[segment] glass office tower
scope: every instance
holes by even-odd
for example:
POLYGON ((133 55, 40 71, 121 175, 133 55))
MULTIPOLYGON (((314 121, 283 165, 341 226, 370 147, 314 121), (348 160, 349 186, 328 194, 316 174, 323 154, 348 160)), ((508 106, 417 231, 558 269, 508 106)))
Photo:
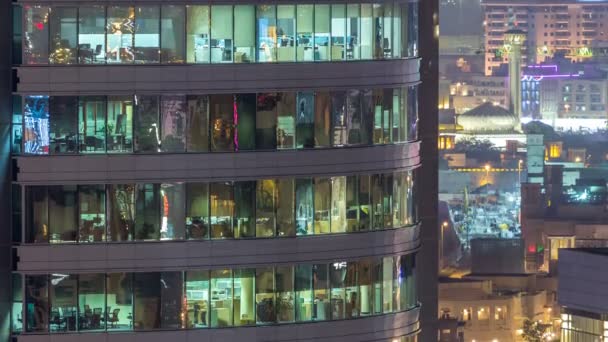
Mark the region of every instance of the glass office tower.
POLYGON ((420 164, 419 113, 418 2, 408 0, 367 2, 154 1, 87 2, 74 0, 52 0, 43 2, 19 1, 13 8, 13 60, 16 72, 10 127, 13 174, 11 216, 15 271, 11 279, 11 333, 21 342, 44 339, 97 341, 139 339, 158 341, 358 341, 415 342, 420 329, 419 275, 420 223, 420 164))

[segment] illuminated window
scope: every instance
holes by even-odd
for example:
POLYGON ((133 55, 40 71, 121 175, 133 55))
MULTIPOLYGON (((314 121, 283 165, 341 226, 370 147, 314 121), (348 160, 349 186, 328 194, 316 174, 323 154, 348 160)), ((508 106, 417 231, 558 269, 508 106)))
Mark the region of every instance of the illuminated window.
POLYGON ((490 316, 490 308, 488 307, 479 307, 477 310, 477 319, 480 321, 488 321, 490 316))
POLYGON ((574 237, 549 237, 550 247, 550 260, 557 260, 558 258, 558 250, 562 248, 570 248, 574 247, 574 237))
POLYGON ((560 158, 561 156, 562 149, 561 148, 561 143, 551 143, 549 146, 549 157, 552 158, 560 158))
POLYGON ((495 309, 494 315, 494 319, 497 321, 506 321, 507 315, 507 307, 505 306, 496 306, 495 309))

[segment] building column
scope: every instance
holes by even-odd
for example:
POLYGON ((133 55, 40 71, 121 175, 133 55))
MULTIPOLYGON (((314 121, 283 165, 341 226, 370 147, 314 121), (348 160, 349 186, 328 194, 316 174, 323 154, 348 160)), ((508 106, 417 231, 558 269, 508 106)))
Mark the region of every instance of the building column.
POLYGON ((422 330, 419 341, 436 341, 438 334, 438 288, 437 284, 438 272, 438 253, 439 227, 437 218, 438 208, 438 148, 437 144, 438 130, 438 47, 439 23, 438 0, 425 0, 419 2, 419 40, 421 63, 420 71, 422 83, 419 89, 419 129, 421 142, 421 150, 422 166, 420 171, 419 196, 419 215, 422 222, 421 237, 422 248, 416 256, 417 269, 421 270, 418 274, 418 280, 419 298, 422 304, 421 313, 422 330))

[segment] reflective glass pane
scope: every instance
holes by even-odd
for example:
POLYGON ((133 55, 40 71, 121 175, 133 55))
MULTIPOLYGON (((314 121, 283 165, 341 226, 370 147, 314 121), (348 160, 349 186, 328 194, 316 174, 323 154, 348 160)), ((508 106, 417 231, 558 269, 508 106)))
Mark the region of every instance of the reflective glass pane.
POLYGON ((50 141, 49 140, 49 96, 35 95, 37 96, 26 96, 24 103, 24 150, 25 154, 48 154, 50 141))
POLYGON ((374 23, 372 17, 372 4, 361 4, 361 37, 360 41, 361 49, 361 59, 371 59, 374 55, 373 51, 374 33, 374 23))
POLYGON ((393 208, 393 174, 383 174, 382 177, 382 200, 383 204, 382 204, 384 211, 383 215, 384 223, 384 229, 393 228, 393 216, 392 212, 393 208))
POLYGON ((235 105, 233 109, 234 116, 233 116, 236 129, 234 140, 235 150, 256 150, 256 94, 238 94, 234 96, 235 105))
POLYGON ((160 217, 159 213, 160 203, 160 188, 159 184, 137 184, 135 196, 136 201, 135 210, 135 233, 134 235, 136 240, 158 240, 160 236, 160 217))
POLYGON ((79 6, 78 11, 79 18, 78 35, 78 51, 79 63, 84 64, 90 64, 105 63, 106 50, 105 46, 106 42, 105 31, 106 33, 106 18, 104 6, 79 6))
POLYGON ((147 272, 145 273, 133 273, 133 285, 134 319, 133 326, 134 330, 146 330, 159 329, 161 326, 160 305, 161 307, 161 273, 157 272, 147 272))
POLYGON ((296 234, 294 208, 295 208, 294 185, 294 179, 277 179, 276 216, 276 236, 295 236, 296 234))
POLYGON ((407 114, 408 134, 407 141, 413 141, 418 139, 418 89, 415 85, 408 88, 407 105, 407 114))
POLYGON ((331 233, 342 233, 346 232, 347 224, 346 190, 346 186, 347 184, 345 176, 331 177, 331 233))
POLYGON ((129 184, 130 185, 111 184, 107 186, 108 206, 108 241, 129 241, 133 239, 133 237, 135 226, 135 185, 129 184))
POLYGON ((106 324, 105 318, 103 312, 106 303, 105 286, 106 285, 105 274, 99 273, 95 273, 91 274, 80 274, 78 277, 78 296, 79 318, 79 331, 98 330, 102 331, 105 330, 106 324))
POLYGON ((233 237, 232 222, 235 210, 234 191, 233 186, 231 182, 223 182, 221 183, 210 183, 209 185, 211 225, 210 235, 212 239, 230 238, 233 237))
POLYGON ((277 5, 277 60, 280 62, 291 62, 295 61, 296 55, 295 41, 296 37, 296 25, 295 21, 296 13, 296 6, 292 5, 277 5))
POLYGON ((233 58, 233 6, 229 5, 213 5, 211 8, 211 32, 210 49, 211 63, 223 63, 232 62, 233 58))
POLYGON ((315 305, 313 303, 313 294, 312 287, 313 278, 312 265, 297 265, 294 267, 295 277, 295 315, 297 322, 304 322, 312 320, 315 305))
POLYGON ((346 231, 350 233, 360 231, 359 215, 360 216, 358 200, 359 190, 358 176, 346 176, 345 204, 346 208, 346 231))
POLYGON ((331 97, 332 107, 331 119, 332 119, 331 126, 332 124, 332 146, 343 146, 347 144, 348 138, 348 130, 346 124, 346 96, 345 92, 341 91, 330 92, 331 97))
POLYGON ((257 287, 257 280, 255 274, 255 269, 236 269, 234 272, 234 326, 243 326, 254 325, 256 324, 255 317, 256 292, 255 291, 257 287), (256 286, 253 285, 255 281, 256 286))
POLYGON ((297 235, 309 235, 314 233, 314 217, 315 213, 314 211, 313 188, 312 179, 296 179, 295 184, 295 207, 296 231, 297 235))
POLYGON ((12 95, 12 108, 11 131, 11 153, 14 155, 19 155, 22 153, 23 133, 23 106, 22 97, 19 95, 12 95))
POLYGON ((334 262, 329 268, 330 283, 331 293, 331 319, 335 320, 339 320, 344 319, 345 315, 346 294, 344 286, 346 272, 347 262, 334 262))
POLYGON ((50 313, 49 328, 50 332, 65 332, 76 331, 78 322, 77 279, 77 275, 53 274, 50 277, 51 284, 49 293, 50 303, 50 313))
POLYGON ((342 4, 332 4, 331 7, 331 61, 340 61, 345 59, 345 55, 347 39, 346 34, 346 19, 345 15, 346 5, 342 4))
POLYGON ((162 96, 160 105, 161 143, 161 148, 162 152, 184 152, 186 147, 186 96, 172 95, 174 96, 162 96))
POLYGON ((276 22, 276 5, 258 5, 256 9, 257 21, 257 37, 258 55, 257 62, 273 62, 277 61, 276 57, 277 51, 277 38, 278 32, 276 22))
POLYGON ((186 136, 187 144, 187 152, 205 152, 209 151, 209 96, 188 96, 187 99, 187 138, 186 136))
POLYGON ((384 31, 385 27, 384 14, 384 5, 380 3, 372 4, 373 28, 373 54, 374 59, 383 59, 385 50, 383 49, 388 48, 388 40, 384 40, 384 31))
POLYGON ((274 273, 272 267, 268 267, 264 268, 257 268, 256 271, 255 286, 256 320, 258 325, 273 323, 276 321, 275 301, 274 282, 274 273))
POLYGON ((315 110, 314 117, 314 133, 315 147, 330 147, 331 121, 331 98, 329 92, 319 91, 315 93, 314 106, 315 110))
POLYGON ((367 175, 359 175, 358 185, 359 219, 359 230, 363 231, 371 229, 372 220, 372 216, 373 210, 371 203, 371 176, 367 175))
POLYGON ((297 50, 296 54, 297 61, 315 61, 315 51, 313 37, 314 14, 313 5, 296 5, 296 13, 297 17, 296 24, 296 40, 297 50))
POLYGON ((136 96, 136 107, 133 126, 135 142, 135 152, 145 152, 152 153, 161 151, 161 129, 159 119, 159 100, 158 96, 136 96))
POLYGON ((31 243, 44 243, 49 241, 48 214, 48 191, 46 186, 30 186, 26 188, 26 203, 27 207, 26 224, 26 242, 31 243))
POLYGON ((255 237, 255 195, 256 181, 244 181, 242 182, 234 182, 235 217, 233 222, 234 226, 234 238, 246 238, 255 237))
POLYGON ((67 185, 63 186, 48 186, 49 202, 49 216, 50 238, 50 243, 76 242, 78 234, 77 215, 77 203, 78 199, 77 192, 77 186, 73 185, 67 185))
POLYGON ((279 266, 275 268, 275 284, 276 306, 276 318, 278 323, 285 323, 294 322, 295 318, 295 310, 294 303, 295 305, 294 288, 294 270, 293 266, 279 266))
POLYGON ((374 125, 375 118, 374 111, 374 100, 373 91, 370 89, 365 89, 361 91, 361 120, 362 142, 367 145, 374 143, 375 126, 374 125))
POLYGON ((23 11, 24 36, 23 51, 23 64, 47 64, 49 60, 49 6, 26 6, 23 11))
POLYGON ((329 320, 331 319, 330 312, 330 306, 329 273, 328 275, 329 268, 327 264, 315 264, 312 269, 313 273, 314 308, 313 315, 313 320, 320 321, 329 320))
POLYGON ((346 319, 358 317, 359 315, 358 306, 359 308, 359 296, 357 279, 358 275, 358 262, 347 262, 346 274, 344 277, 345 303, 345 317, 346 319))
POLYGON ((389 92, 392 92, 392 114, 390 126, 391 128, 391 142, 400 142, 401 130, 402 125, 400 121, 401 119, 400 91, 400 88, 390 89, 389 92))
POLYGON ((184 286, 183 272, 161 272, 160 285, 160 306, 161 328, 174 330, 184 328, 185 317, 182 317, 185 311, 182 307, 183 302, 184 286))
POLYGON ((347 90, 346 95, 345 116, 344 120, 346 133, 345 132, 347 145, 356 145, 365 144, 370 140, 369 131, 366 129, 370 118, 363 115, 362 106, 362 91, 358 90, 347 90))
POLYGON ((77 140, 78 110, 78 98, 74 96, 52 96, 50 100, 50 154, 65 154, 76 153, 78 150, 77 140))
POLYGON ((234 29, 235 34, 234 36, 235 48, 234 63, 247 63, 254 62, 256 57, 255 45, 255 30, 251 29, 255 26, 255 5, 234 5, 234 23, 235 27, 234 29))
POLYGON ((267 149, 268 150, 276 149, 277 145, 276 131, 277 129, 277 105, 279 97, 277 93, 261 93, 257 95, 256 131, 256 149, 261 150, 267 149))
POLYGON ((23 322, 24 324, 23 315, 23 291, 22 287, 23 283, 23 277, 21 274, 17 274, 13 273, 11 277, 12 277, 11 315, 10 321, 11 321, 10 329, 12 334, 20 334, 23 330, 23 322))
POLYGON ((106 129, 107 139, 107 151, 110 153, 127 153, 132 152, 133 146, 133 97, 126 97, 110 96, 108 97, 107 110, 107 125, 106 129))
POLYGON ((25 288, 26 314, 27 316, 26 321, 27 323, 26 332, 48 332, 49 326, 49 284, 47 275, 30 275, 25 277, 25 288))
POLYGON ((382 28, 382 38, 383 58, 392 58, 394 48, 392 40, 393 36, 392 32, 393 30, 393 3, 389 2, 382 5, 384 11, 382 19, 383 23, 382 28))
POLYGON ((185 219, 186 215, 185 210, 185 183, 177 183, 171 184, 163 183, 160 187, 160 206, 161 216, 160 239, 163 240, 181 240, 185 238, 185 219))
POLYGON ((326 234, 330 233, 331 198, 331 182, 330 178, 324 178, 316 177, 314 180, 314 234, 326 234))
POLYGON ((330 38, 330 5, 324 4, 314 4, 314 61, 326 61, 330 60, 329 52, 330 38))
POLYGON ((393 279, 393 257, 384 257, 382 260, 382 287, 383 309, 383 313, 389 313, 393 311, 393 294, 392 296, 393 287, 392 283, 393 279))
POLYGON ((278 194, 277 187, 277 180, 268 179, 266 180, 258 180, 256 183, 256 196, 255 200, 256 206, 256 237, 271 237, 275 235, 276 216, 275 218, 278 194))
POLYGON ((296 148, 312 148, 315 146, 314 135, 314 122, 315 118, 314 113, 315 113, 314 100, 314 93, 310 92, 298 92, 297 95, 296 140, 296 148))
POLYGON ((97 308, 93 307, 93 316, 100 312, 106 312, 104 314, 106 321, 107 330, 133 330, 135 323, 133 313, 133 273, 108 273, 106 280, 106 291, 107 291, 105 311, 103 307, 97 308))
POLYGON ((49 60, 51 64, 76 64, 78 52, 77 45, 78 15, 78 9, 75 7, 64 7, 56 6, 51 11, 49 27, 51 43, 50 45, 49 60))
POLYGON ((124 6, 108 6, 106 20, 106 59, 107 63, 132 63, 135 57, 133 48, 134 40, 134 34, 136 30, 135 11, 134 7, 124 6))
POLYGON ((406 309, 415 307, 418 303, 417 291, 416 278, 416 256, 412 254, 401 257, 401 305, 402 309, 406 309))
POLYGON ((381 259, 372 259, 372 275, 373 297, 373 314, 379 314, 383 313, 383 263, 381 259))
POLYGON ((161 25, 160 29, 161 49, 161 63, 184 63, 185 59, 185 51, 186 37, 185 30, 186 8, 182 5, 165 5, 161 7, 161 25))
POLYGON ((411 2, 413 3, 408 3, 408 17, 407 24, 408 22, 407 49, 407 56, 412 57, 418 56, 418 20, 418 3, 411 2))
POLYGON ((393 211, 393 224, 395 228, 401 227, 409 223, 407 217, 408 209, 407 211, 408 199, 408 185, 405 172, 395 173, 393 179, 393 211))
POLYGON ((224 152, 233 151, 235 142, 234 139, 234 119, 235 115, 234 110, 234 100, 232 95, 210 95, 210 111, 211 143, 211 150, 224 152))
POLYGON ((395 312, 406 309, 401 307, 401 279, 402 281, 401 274, 401 260, 400 256, 394 256, 393 259, 393 288, 392 292, 393 302, 393 309, 395 312))
POLYGON ((186 286, 185 290, 187 313, 186 318, 187 322, 185 327, 189 329, 196 328, 204 328, 209 326, 209 315, 210 311, 209 298, 210 294, 209 273, 208 271, 188 271, 186 274, 186 286))
POLYGON ((137 6, 135 9, 135 24, 134 47, 134 59, 136 63, 158 63, 160 60, 160 6, 137 6))
POLYGON ((372 280, 373 270, 373 264, 370 259, 360 260, 359 264, 357 277, 358 291, 360 297, 358 304, 357 311, 361 316, 365 316, 373 314, 374 300, 374 288, 372 280))
POLYGON ((83 96, 79 98, 79 112, 78 116, 79 120, 78 124, 79 130, 79 134, 78 138, 79 144, 79 151, 82 153, 104 153, 106 150, 106 98, 98 96, 83 96))
POLYGON ((296 138, 296 122, 295 118, 296 110, 296 98, 295 93, 291 92, 277 93, 277 109, 278 113, 276 131, 276 147, 279 149, 291 149, 295 148, 296 138))
POLYGON ((188 183, 186 191, 187 196, 186 205, 186 227, 188 239, 203 239, 208 238, 209 230, 209 187, 208 183, 188 183))
POLYGON ((105 241, 106 221, 106 206, 105 208, 106 191, 104 185, 82 185, 78 187, 78 194, 79 200, 78 205, 79 215, 78 213, 79 231, 79 242, 100 242, 105 241))
POLYGON ((360 4, 347 4, 346 13, 346 59, 351 60, 356 60, 361 59, 361 31, 360 4))
POLYGON ((211 270, 210 320, 210 327, 225 327, 233 325, 233 283, 232 272, 229 270, 211 270))
POLYGON ((194 6, 186 6, 187 18, 186 17, 187 51, 186 55, 188 63, 210 63, 210 10, 209 6, 196 5, 194 6))
POLYGON ((383 198, 382 175, 377 174, 371 176, 371 198, 373 218, 372 223, 373 229, 383 229, 384 222, 383 215, 384 211, 383 204, 383 198))
MULTIPOLYGON (((404 4, 393 3, 393 30, 392 45, 393 43, 392 52, 392 57, 397 58, 401 57, 402 51, 402 45, 403 39, 402 41, 403 27, 403 19, 402 15, 403 15, 402 9, 404 4)), ((407 15, 405 18, 407 19, 407 15)))

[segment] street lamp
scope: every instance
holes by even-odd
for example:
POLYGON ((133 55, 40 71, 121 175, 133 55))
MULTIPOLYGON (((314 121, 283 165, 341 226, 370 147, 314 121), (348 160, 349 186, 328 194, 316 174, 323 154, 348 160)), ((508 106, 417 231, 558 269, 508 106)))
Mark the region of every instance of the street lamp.
POLYGON ((485 168, 486 174, 486 184, 490 183, 489 182, 489 172, 491 168, 492 167, 488 164, 486 164, 484 168, 485 168))
POLYGON ((521 173, 523 161, 521 158, 518 163, 518 176, 520 187, 521 185, 521 173))
POLYGON ((441 226, 441 231, 440 240, 441 238, 440 247, 440 264, 443 269, 444 264, 443 260, 444 256, 444 229, 448 227, 449 223, 446 221, 444 221, 441 226))

